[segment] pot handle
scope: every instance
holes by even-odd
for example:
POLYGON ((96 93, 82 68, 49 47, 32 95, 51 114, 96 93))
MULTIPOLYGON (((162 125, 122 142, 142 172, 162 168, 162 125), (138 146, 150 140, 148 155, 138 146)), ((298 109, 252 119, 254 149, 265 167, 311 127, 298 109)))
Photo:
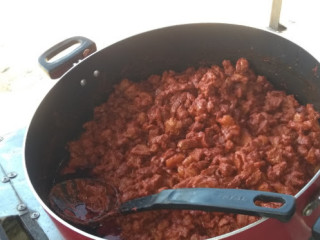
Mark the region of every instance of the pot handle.
POLYGON ((65 40, 55 45, 46 51, 39 57, 38 62, 44 69, 53 80, 60 77, 71 68, 72 68, 74 64, 88 56, 97 50, 96 45, 93 41, 87 38, 79 36, 75 36, 77 37, 72 37, 65 40), (78 44, 80 45, 70 52, 54 61, 49 61, 60 53, 72 46, 78 44))

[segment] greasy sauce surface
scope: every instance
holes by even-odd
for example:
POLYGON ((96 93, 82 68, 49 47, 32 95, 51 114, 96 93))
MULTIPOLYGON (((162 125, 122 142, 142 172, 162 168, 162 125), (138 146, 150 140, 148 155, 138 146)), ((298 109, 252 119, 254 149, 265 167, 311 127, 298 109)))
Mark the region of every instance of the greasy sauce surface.
MULTIPOLYGON (((134 83, 125 78, 115 88, 107 102, 95 108, 93 120, 84 124, 84 131, 79 139, 69 143, 70 161, 60 174, 65 174, 84 169, 90 169, 90 177, 95 177, 112 184, 117 188, 121 202, 154 193, 167 188, 199 187, 255 189, 290 194, 294 195, 307 183, 319 168, 320 158, 320 130, 318 121, 319 115, 311 105, 300 106, 294 97, 283 92, 275 90, 265 77, 257 75, 249 67, 247 60, 239 59, 235 65, 225 59, 220 66, 203 67, 198 69, 188 68, 183 72, 165 71, 161 76, 154 75, 143 81, 134 83)), ((194 211, 174 211, 162 210, 116 217, 113 221, 121 230, 121 239, 192 239, 204 239, 220 235, 242 227, 257 220, 259 218, 240 215, 194 211)), ((108 234, 107 227, 102 227, 97 231, 102 236, 108 234)))

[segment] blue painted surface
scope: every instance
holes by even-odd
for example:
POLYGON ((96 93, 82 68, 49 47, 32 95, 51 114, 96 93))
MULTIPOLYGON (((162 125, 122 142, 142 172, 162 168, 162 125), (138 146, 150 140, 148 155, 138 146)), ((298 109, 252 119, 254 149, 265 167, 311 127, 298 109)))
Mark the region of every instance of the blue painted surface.
POLYGON ((0 143, 0 163, 2 167, 0 170, 0 180, 7 174, 11 172, 17 173, 16 177, 11 179, 11 182, 4 183, 0 181, 0 218, 12 215, 17 215, 26 213, 30 214, 35 211, 40 213, 40 217, 36 220, 50 240, 52 239, 57 240, 65 240, 58 231, 50 218, 41 206, 33 194, 25 176, 23 164, 24 159, 23 156, 24 152, 23 147, 24 138, 26 133, 26 128, 22 128, 12 133, 5 135, 0 143), (27 205, 27 210, 23 212, 17 211, 17 205, 21 202, 27 205), (18 197, 11 185, 12 184, 18 194, 18 197))

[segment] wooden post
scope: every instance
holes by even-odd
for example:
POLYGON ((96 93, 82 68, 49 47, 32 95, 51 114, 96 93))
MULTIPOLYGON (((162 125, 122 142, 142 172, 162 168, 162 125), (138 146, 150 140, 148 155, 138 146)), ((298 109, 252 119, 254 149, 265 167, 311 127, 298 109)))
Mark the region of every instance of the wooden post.
POLYGON ((280 24, 280 16, 281 12, 282 0, 273 0, 271 14, 269 26, 272 30, 281 32, 282 31, 287 30, 285 29, 287 28, 280 24))

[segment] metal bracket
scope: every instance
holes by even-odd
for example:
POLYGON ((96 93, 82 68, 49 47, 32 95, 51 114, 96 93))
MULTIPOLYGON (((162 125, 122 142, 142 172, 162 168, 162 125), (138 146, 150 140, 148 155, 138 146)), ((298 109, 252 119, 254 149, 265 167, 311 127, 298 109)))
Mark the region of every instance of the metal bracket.
POLYGON ((280 24, 280 16, 281 12, 282 0, 273 0, 271 14, 269 26, 270 30, 271 29, 278 32, 282 32, 282 31, 286 30, 286 27, 280 24))
POLYGON ((320 204, 320 195, 316 195, 318 196, 306 206, 303 210, 303 212, 302 212, 304 216, 310 216, 313 212, 320 204))
POLYGON ((49 240, 49 239, 45 233, 36 220, 32 218, 31 214, 24 214, 22 215, 14 215, 5 217, 0 219, 0 239, 3 240, 10 240, 8 239, 16 240, 20 239, 45 240, 49 240))
MULTIPOLYGON (((2 182, 10 185, 10 187, 13 191, 18 201, 16 208, 18 211, 18 215, 12 215, 4 218, 0 222, 5 221, 12 226, 12 231, 16 231, 13 229, 19 229, 26 234, 32 238, 29 239, 38 240, 50 240, 39 225, 37 221, 40 215, 40 213, 36 211, 31 211, 25 203, 18 192, 12 179, 16 178, 19 174, 16 172, 6 172, 5 168, 0 164, 0 170, 3 174, 2 182), (17 222, 21 222, 20 227, 18 226, 17 222)), ((5 229, 0 225, 0 239, 8 239, 5 229)))
POLYGON ((13 236, 17 236, 16 240, 26 239, 39 240, 65 240, 55 225, 34 196, 34 195, 27 183, 25 175, 23 173, 23 167, 20 160, 23 158, 23 141, 26 130, 23 128, 7 136, 3 136, 2 141, 0 136, 0 219, 0 240, 14 240, 13 236), (18 235, 13 232, 16 228, 10 228, 14 226, 21 230, 21 234, 27 235, 29 238, 22 238, 18 231, 18 235), (5 176, 8 180, 6 183, 2 183, 2 179, 5 176))
POLYGON ((36 220, 32 218, 32 213, 30 214, 21 215, 20 218, 22 221, 26 229, 33 238, 33 239, 38 240, 49 240, 47 236, 36 220))

